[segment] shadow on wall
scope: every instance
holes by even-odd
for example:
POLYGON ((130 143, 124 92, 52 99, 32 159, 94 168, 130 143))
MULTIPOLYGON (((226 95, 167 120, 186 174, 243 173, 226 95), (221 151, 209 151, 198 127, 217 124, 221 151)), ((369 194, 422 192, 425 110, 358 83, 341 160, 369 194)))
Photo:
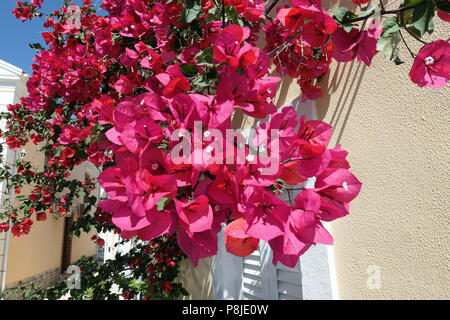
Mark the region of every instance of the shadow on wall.
POLYGON ((339 144, 348 119, 351 112, 363 78, 367 68, 365 64, 357 62, 354 59, 352 62, 342 63, 335 63, 331 66, 330 71, 320 84, 323 91, 323 97, 316 101, 318 119, 323 120, 327 114, 330 104, 331 96, 338 88, 342 88, 337 104, 334 109, 334 112, 328 123, 335 128, 340 119, 343 118, 342 125, 339 126, 339 130, 334 132, 335 136, 337 134, 336 144, 339 144))
MULTIPOLYGON (((341 87, 342 89, 338 102, 328 123, 335 128, 333 134, 338 136, 336 140, 336 145, 339 144, 347 122, 353 107, 354 102, 359 90, 361 82, 367 67, 364 63, 359 63, 354 60, 352 62, 340 63, 333 62, 328 73, 319 84, 322 88, 324 96, 316 101, 317 114, 319 120, 324 120, 329 108, 331 99, 331 94, 341 87), (342 117, 345 117, 338 130, 336 126, 342 117)), ((323 9, 332 14, 331 11, 339 7, 345 7, 351 11, 354 11, 359 7, 349 0, 322 2, 323 9)))
MULTIPOLYGON (((337 63, 334 61, 330 67, 330 71, 319 84, 323 90, 323 97, 316 101, 318 120, 323 120, 328 112, 331 96, 338 88, 342 87, 342 93, 339 98, 338 104, 335 109, 329 124, 335 127, 341 118, 344 119, 338 131, 334 131, 338 136, 335 144, 339 144, 348 119, 351 111, 367 66, 355 61, 344 63, 337 63)), ((301 94, 300 88, 294 79, 287 76, 281 76, 275 71, 271 75, 283 78, 277 85, 277 95, 275 98, 275 103, 278 108, 293 100, 301 94)), ((254 125, 258 119, 253 119, 245 115, 240 109, 236 109, 233 116, 232 125, 233 128, 246 128, 254 125)), ((329 2, 323 1, 322 5, 324 10, 332 14, 331 10, 341 7, 347 7, 350 11, 354 11, 359 7, 350 0, 331 1, 329 2)), ((288 1, 279 1, 282 4, 288 1)))

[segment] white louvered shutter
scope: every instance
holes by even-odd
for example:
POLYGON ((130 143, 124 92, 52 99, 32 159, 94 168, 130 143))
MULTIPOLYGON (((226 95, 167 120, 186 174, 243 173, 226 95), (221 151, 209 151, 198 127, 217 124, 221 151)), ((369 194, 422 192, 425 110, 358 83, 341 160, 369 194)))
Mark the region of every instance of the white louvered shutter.
POLYGON ((260 241, 259 249, 247 257, 242 258, 242 299, 249 300, 295 300, 302 299, 301 274, 299 262, 294 269, 286 267, 279 263, 275 267, 272 263, 272 252, 269 245, 266 242, 260 241))

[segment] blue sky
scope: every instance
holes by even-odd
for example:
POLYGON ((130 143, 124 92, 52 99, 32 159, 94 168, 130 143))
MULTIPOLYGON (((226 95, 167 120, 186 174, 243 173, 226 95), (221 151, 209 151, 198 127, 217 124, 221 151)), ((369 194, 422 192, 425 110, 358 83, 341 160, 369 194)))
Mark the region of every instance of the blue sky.
MULTIPOLYGON (((0 42, 2 46, 0 50, 0 59, 12 64, 24 70, 28 73, 31 73, 31 65, 33 62, 33 58, 36 52, 29 47, 29 43, 38 43, 45 44, 41 37, 41 33, 48 30, 42 26, 44 22, 45 18, 37 18, 31 21, 27 21, 23 23, 12 14, 12 12, 16 6, 16 0, 0 0, 0 42)), ((43 11, 49 13, 60 7, 64 0, 44 0, 43 11)), ((72 2, 76 4, 80 4, 82 0, 73 0, 72 2)), ((101 0, 94 0, 94 5, 96 2, 101 3, 101 0)), ((24 3, 26 0, 22 0, 24 3)))

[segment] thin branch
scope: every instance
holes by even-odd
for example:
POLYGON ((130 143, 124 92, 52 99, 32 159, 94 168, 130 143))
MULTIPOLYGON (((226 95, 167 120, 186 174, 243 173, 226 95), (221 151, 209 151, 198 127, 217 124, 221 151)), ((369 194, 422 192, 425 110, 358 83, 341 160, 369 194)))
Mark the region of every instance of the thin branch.
MULTIPOLYGON (((415 39, 423 44, 427 44, 428 43, 419 38, 409 30, 406 26, 404 22, 404 18, 402 14, 398 15, 398 16, 400 20, 400 23, 406 27, 404 28, 407 32, 408 33, 415 39)), ((402 37, 403 39, 403 36, 402 37)))
POLYGON ((286 189, 288 194, 289 202, 291 204, 292 204, 291 195, 290 194, 290 190, 288 189, 286 189))
POLYGON ((293 188, 288 188, 283 186, 284 189, 289 192, 292 191, 300 191, 304 189, 303 187, 293 188))
POLYGON ((410 48, 407 43, 403 36, 403 35, 399 29, 399 33, 403 42, 408 50, 413 59, 415 58, 415 55, 410 48))
MULTIPOLYGON (((395 10, 383 10, 383 8, 380 12, 379 11, 380 15, 397 14, 396 15, 405 11, 410 10, 415 8, 418 4, 404 8, 400 8, 395 10)), ((375 11, 372 12, 372 13, 366 16, 360 17, 354 19, 349 21, 347 24, 351 24, 352 23, 361 21, 366 20, 375 14, 375 11)))
POLYGON ((285 48, 289 46, 290 42, 296 38, 300 33, 301 29, 299 29, 296 33, 286 40, 287 41, 273 50, 267 53, 268 56, 270 56, 274 54, 275 53, 280 52, 285 49, 285 48))
POLYGON ((427 44, 428 43, 424 41, 418 37, 407 28, 405 26, 405 29, 408 33, 410 35, 415 39, 423 44, 427 44))
POLYGON ((264 14, 265 14, 266 17, 270 12, 276 5, 279 1, 280 0, 274 0, 270 7, 266 10, 264 14))

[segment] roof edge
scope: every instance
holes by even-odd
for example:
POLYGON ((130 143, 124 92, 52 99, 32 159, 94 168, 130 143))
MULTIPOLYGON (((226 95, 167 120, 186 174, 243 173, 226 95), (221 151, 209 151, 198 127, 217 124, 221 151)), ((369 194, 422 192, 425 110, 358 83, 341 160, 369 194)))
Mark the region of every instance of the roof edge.
POLYGON ((0 60, 0 68, 3 68, 9 71, 17 76, 21 78, 26 78, 30 76, 23 70, 1 59, 0 60))

